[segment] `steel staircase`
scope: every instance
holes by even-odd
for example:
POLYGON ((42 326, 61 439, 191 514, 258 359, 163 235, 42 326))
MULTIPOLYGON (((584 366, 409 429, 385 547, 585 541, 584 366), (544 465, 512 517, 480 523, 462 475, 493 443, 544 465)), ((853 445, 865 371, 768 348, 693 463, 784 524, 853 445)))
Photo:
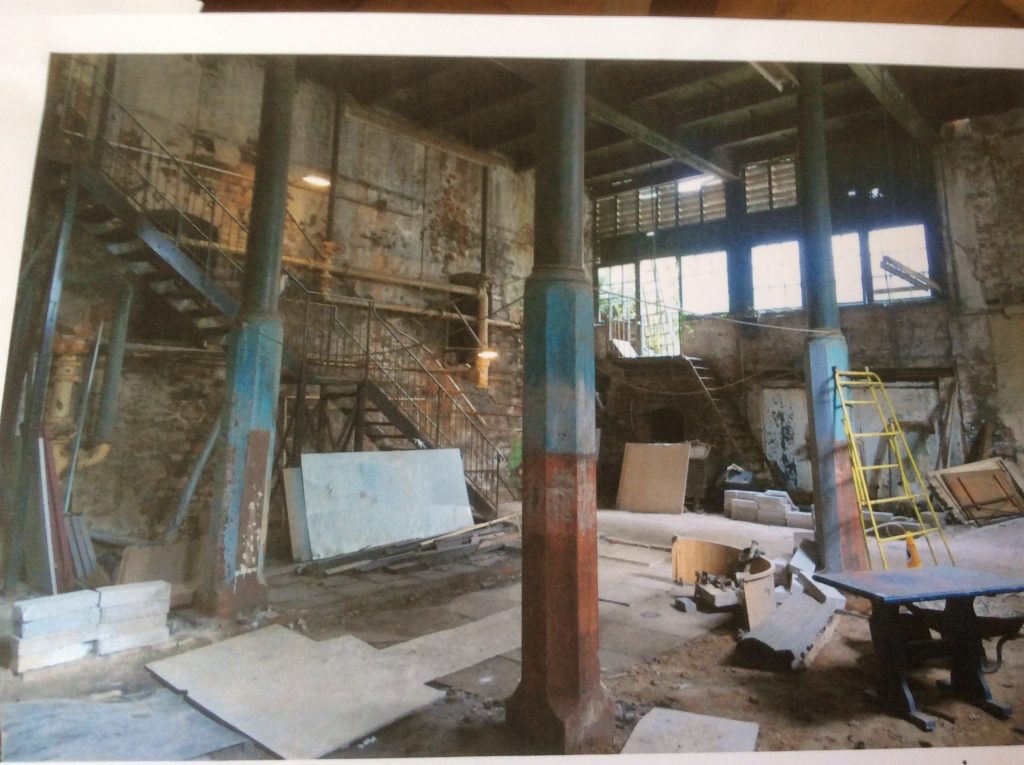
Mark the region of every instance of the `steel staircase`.
MULTIPOLYGON (((94 65, 74 60, 64 60, 63 87, 51 88, 62 100, 50 105, 43 133, 53 155, 74 163, 67 183, 79 189, 76 222, 186 323, 193 338, 201 344, 222 342, 238 317, 248 227, 223 204, 200 168, 174 156, 98 82, 94 65)), ((378 448, 458 448, 462 452, 467 484, 475 512, 483 518, 495 517, 502 485, 502 455, 474 416, 465 409, 423 361, 418 345, 376 312, 372 301, 346 298, 340 306, 325 295, 311 291, 296 275, 284 268, 280 313, 284 329, 282 373, 286 380, 321 386, 332 393, 334 404, 378 448)), ((290 215, 286 223, 286 242, 307 250, 306 259, 316 260, 320 251, 290 215)), ((348 442, 359 449, 363 441, 351 437, 348 442)))

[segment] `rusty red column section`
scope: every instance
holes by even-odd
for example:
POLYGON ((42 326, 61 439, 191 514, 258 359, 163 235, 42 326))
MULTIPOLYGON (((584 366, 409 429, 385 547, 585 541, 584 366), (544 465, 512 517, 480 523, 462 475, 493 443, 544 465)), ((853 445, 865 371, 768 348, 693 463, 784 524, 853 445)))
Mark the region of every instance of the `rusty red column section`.
POLYGON ((507 720, 538 750, 554 753, 597 752, 610 743, 614 732, 614 703, 601 683, 598 656, 595 395, 592 292, 583 267, 582 245, 584 62, 553 62, 540 86, 537 120, 534 269, 526 285, 523 462, 523 660, 521 684, 507 703, 507 720))

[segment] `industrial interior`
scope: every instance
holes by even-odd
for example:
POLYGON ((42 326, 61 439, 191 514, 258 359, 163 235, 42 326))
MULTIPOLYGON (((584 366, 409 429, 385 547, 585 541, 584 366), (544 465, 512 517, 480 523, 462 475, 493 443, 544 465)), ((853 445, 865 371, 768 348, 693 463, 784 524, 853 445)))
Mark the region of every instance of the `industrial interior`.
POLYGON ((1020 71, 805 63, 186 55, 52 55, 1 412, 5 666, 0 672, 2 759, 239 759, 599 752, 616 753, 1016 745, 1024 744, 1023 484, 1017 461, 1024 448, 1024 278, 1017 249, 1024 244, 1024 77, 1020 71))

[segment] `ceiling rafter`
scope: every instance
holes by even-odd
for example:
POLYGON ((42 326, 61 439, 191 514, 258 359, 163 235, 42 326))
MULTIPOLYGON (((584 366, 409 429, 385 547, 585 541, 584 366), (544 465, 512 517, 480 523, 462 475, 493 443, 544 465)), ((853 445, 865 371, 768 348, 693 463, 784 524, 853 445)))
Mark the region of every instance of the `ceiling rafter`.
POLYGON ((914 139, 927 146, 932 145, 938 141, 939 136, 926 117, 922 114, 906 91, 885 67, 867 64, 851 64, 850 68, 883 107, 914 139))

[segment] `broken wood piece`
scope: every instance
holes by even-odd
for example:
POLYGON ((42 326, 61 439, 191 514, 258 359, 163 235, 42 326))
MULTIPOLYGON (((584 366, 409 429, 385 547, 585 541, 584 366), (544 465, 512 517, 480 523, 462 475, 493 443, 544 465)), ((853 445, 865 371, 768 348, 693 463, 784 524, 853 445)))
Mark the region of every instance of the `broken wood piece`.
POLYGON ((776 603, 774 591, 775 583, 775 566, 773 562, 759 556, 751 561, 746 572, 738 573, 737 578, 740 582, 740 588, 748 630, 760 625, 776 609, 776 603))
POLYGON ((960 521, 973 522, 979 525, 1024 515, 1024 479, 1013 465, 999 458, 994 458, 935 471, 929 474, 929 482, 960 521))
POLYGON ((739 567, 740 548, 692 538, 674 537, 672 545, 672 560, 673 578, 676 583, 695 584, 699 571, 715 575, 731 576, 739 567))
POLYGON ((796 594, 786 600, 757 627, 742 637, 737 646, 736 657, 745 665, 763 669, 780 669, 805 670, 811 665, 819 652, 832 636, 836 630, 835 610, 831 605, 819 603, 808 595, 796 594))

